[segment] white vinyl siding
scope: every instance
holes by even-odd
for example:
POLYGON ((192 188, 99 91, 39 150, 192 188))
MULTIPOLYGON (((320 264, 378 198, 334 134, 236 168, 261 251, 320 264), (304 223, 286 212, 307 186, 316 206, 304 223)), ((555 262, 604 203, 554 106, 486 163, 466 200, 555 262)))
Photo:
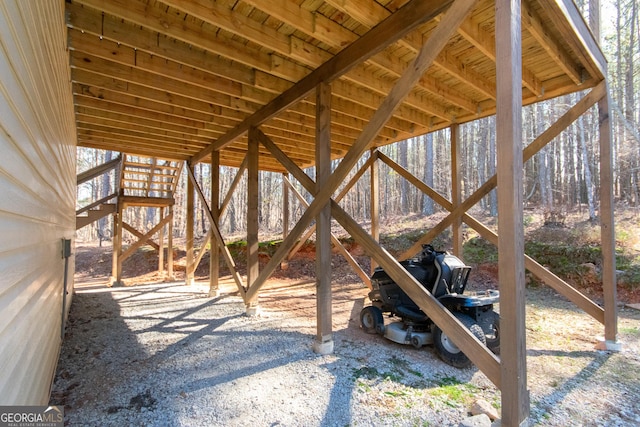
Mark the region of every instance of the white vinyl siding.
MULTIPOLYGON (((65 261, 62 256, 62 239, 72 239, 75 231, 75 172, 76 142, 66 36, 64 0, 0 0, 0 373, 0 405, 19 404, 39 405, 48 403, 51 383, 55 370, 61 343, 61 321, 65 261)), ((67 310, 70 303, 73 286, 73 256, 69 261, 67 310)))

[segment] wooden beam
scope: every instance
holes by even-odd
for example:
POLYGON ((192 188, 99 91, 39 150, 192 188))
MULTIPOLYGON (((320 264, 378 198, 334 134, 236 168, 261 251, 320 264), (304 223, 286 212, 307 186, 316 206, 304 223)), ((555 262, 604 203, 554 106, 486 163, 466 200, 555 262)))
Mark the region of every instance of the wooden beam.
MULTIPOLYGON (((210 203, 213 220, 218 223, 220 219, 220 152, 212 152, 210 164, 211 170, 211 199, 210 203)), ((210 274, 209 297, 214 297, 218 296, 219 288, 219 280, 220 272, 219 263, 220 251, 210 228, 208 234, 209 238, 204 241, 209 241, 210 265, 210 274)))
MULTIPOLYGON (((185 214, 186 222, 186 243, 186 258, 185 281, 185 285, 191 285, 194 283, 195 269, 196 269, 194 255, 194 241, 195 203, 194 190, 195 180, 187 180, 186 210, 185 214)), ((194 175, 193 164, 188 163, 187 166, 189 176, 194 175)))
MULTIPOLYGON (((460 156, 462 152, 462 148, 459 125, 454 123, 450 128, 451 160, 451 197, 453 208, 457 207, 462 201, 462 162, 460 156)), ((453 254, 463 260, 463 246, 464 240, 463 236, 462 221, 461 216, 454 219, 452 226, 452 238, 453 254)), ((427 165, 427 167, 433 167, 433 165, 427 165)))
POLYGON ((306 96, 322 81, 329 82, 345 73, 354 66, 379 52, 387 46, 405 35, 423 23, 431 19, 446 9, 451 1, 447 0, 435 2, 425 2, 421 0, 413 0, 377 26, 345 48, 331 59, 305 77, 292 87, 284 92, 268 104, 246 119, 242 123, 212 144, 192 157, 192 161, 196 162, 205 157, 212 151, 221 149, 243 134, 247 132, 249 128, 258 126, 306 96))
MULTIPOLYGON (((379 191, 379 165, 377 161, 378 157, 378 149, 370 149, 370 159, 373 159, 370 166, 370 207, 371 235, 376 242, 379 242, 380 232, 380 222, 379 218, 380 214, 379 191)), ((374 258, 371 256, 370 263, 370 273, 373 274, 377 265, 374 258)))
MULTIPOLYGON (((258 168, 259 152, 259 141, 256 135, 257 129, 251 128, 249 131, 249 137, 247 153, 247 236, 247 286, 250 290, 259 275, 259 220, 258 216, 259 206, 259 172, 258 168)), ((249 306, 257 305, 257 301, 254 300, 247 304, 247 309, 254 309, 249 306)))
POLYGON ((571 0, 540 0, 541 5, 554 21, 561 34, 562 39, 567 43, 573 52, 579 59, 582 65, 593 78, 599 81, 606 78, 607 74, 607 61, 595 38, 589 29, 575 3, 571 0))
POLYGON ((490 351, 467 329, 430 293, 410 274, 383 248, 364 230, 336 203, 332 201, 332 215, 363 247, 368 254, 374 257, 387 273, 428 316, 442 329, 483 373, 498 387, 503 387, 501 378, 500 363, 497 357, 490 351))
POLYGON ((232 197, 243 176, 244 172, 247 168, 248 156, 245 156, 237 171, 224 199, 220 206, 220 217, 225 212, 230 202, 232 197))
POLYGON ((168 226, 167 249, 167 274, 166 279, 170 281, 174 281, 174 274, 173 276, 174 269, 173 260, 174 262, 173 251, 173 235, 174 231, 173 210, 173 206, 168 206, 168 219, 169 217, 168 226))
POLYGON ((76 216, 77 216, 85 212, 105 203, 114 198, 117 197, 117 193, 112 193, 114 194, 109 195, 81 208, 77 210, 76 211, 76 216))
MULTIPOLYGON (((604 310, 580 292, 525 254, 525 266, 534 275, 579 307, 596 320, 604 324, 604 310)), ((378 153, 380 159, 421 191, 430 197, 441 206, 451 212, 457 209, 453 204, 402 167, 382 153, 378 153)), ((461 213, 464 222, 479 233, 485 239, 497 246, 498 242, 498 235, 467 213, 461 213)), ((410 249, 406 251, 398 257, 401 261, 414 255, 420 246, 424 243, 428 243, 448 226, 442 222, 433 228, 410 249)), ((448 225, 453 222, 453 216, 449 215, 450 221, 443 222, 448 225)))
POLYGON ((121 161, 121 157, 119 156, 110 161, 83 172, 77 175, 77 185, 80 185, 115 168, 119 165, 121 161))
MULTIPOLYGON (((341 253, 356 273, 367 287, 372 290, 371 281, 368 274, 367 274, 335 235, 331 232, 331 241, 336 249, 341 253)), ((313 224, 299 240, 297 245, 291 250, 287 256, 287 259, 291 259, 295 254, 316 230, 316 224, 313 224)), ((306 208, 310 205, 287 178, 285 182, 289 190, 293 192, 303 206, 306 208)), ((337 196, 336 200, 338 203, 341 198, 337 196)), ((361 169, 367 169, 365 165, 361 169)))
MULTIPOLYGON (((315 184, 307 174, 301 169, 264 134, 260 134, 259 136, 263 145, 268 148, 272 155, 282 163, 290 172, 305 188, 308 192, 313 193, 315 184)), ((359 169, 344 186, 340 192, 334 199, 338 202, 341 200, 375 161, 376 157, 372 155, 359 169)), ((371 287, 369 278, 353 258, 333 235, 332 240, 367 286, 371 287)), ((303 235, 286 256, 286 259, 291 259, 315 231, 315 224, 303 235)), ((286 177, 284 179, 290 188, 306 208, 310 205, 299 193, 286 177)))
MULTIPOLYGON (((321 354, 329 354, 333 352, 333 342, 331 272, 331 206, 328 202, 319 212, 316 217, 316 298, 317 324, 316 337, 314 343, 314 351, 321 354)), ((331 155, 330 151, 331 139, 331 88, 329 84, 321 82, 316 89, 316 106, 317 110, 316 123, 316 194, 322 189, 331 174, 331 155)))
MULTIPOLYGON (((605 85, 602 83, 595 87, 525 148, 522 153, 523 162, 527 161, 543 147, 556 137, 581 115, 594 105, 603 95, 606 89, 605 85)), ((451 225, 455 219, 469 210, 497 186, 497 175, 493 175, 461 204, 450 212, 446 217, 410 248, 398 258, 402 260, 410 257, 420 250, 422 244, 427 243, 451 225)), ((425 187, 424 183, 417 184, 418 179, 407 173, 407 179, 439 203, 446 208, 448 201, 444 202, 444 198, 431 189, 425 187)), ((391 166, 394 162, 380 152, 380 158, 391 166)))
POLYGON ((246 301, 246 289, 238 272, 238 270, 228 248, 225 243, 219 228, 208 205, 207 201, 202 190, 196 180, 195 176, 191 167, 187 167, 188 178, 192 183, 195 189, 211 227, 212 232, 221 251, 227 265, 235 282, 241 297, 246 301))
MULTIPOLYGON (((468 41, 479 50, 488 58, 495 62, 497 66, 499 63, 497 56, 495 45, 496 41, 495 36, 489 32, 485 30, 479 25, 470 19, 462 23, 459 29, 459 33, 468 41)), ((521 77, 523 85, 529 89, 536 97, 540 97, 543 93, 542 83, 535 77, 534 73, 526 68, 523 68, 521 77)))
MULTIPOLYGON (((282 215, 282 239, 284 240, 287 236, 289 232, 290 212, 289 190, 288 179, 288 173, 282 173, 282 190, 283 194, 282 215)), ((281 269, 285 270, 289 267, 286 259, 281 262, 281 269)))
MULTIPOLYGON (((144 238, 144 234, 133 227, 127 223, 123 221, 122 220, 122 225, 123 229, 129 232, 133 235, 139 239, 140 239, 144 238)), ((151 239, 147 239, 146 243, 150 246, 159 251, 160 247, 157 243, 153 242, 151 239)))
POLYGON ((501 367, 501 379, 502 423, 509 426, 527 426, 530 406, 527 384, 525 306, 525 287, 523 201, 522 114, 522 53, 520 0, 496 0, 496 63, 502 65, 497 67, 496 134, 497 145, 498 207, 498 258, 500 301, 501 367))
MULTIPOLYGON (((164 243, 165 239, 164 232, 165 228, 164 226, 159 230, 158 237, 158 273, 164 273, 164 243)), ((166 215, 165 214, 166 207, 159 208, 160 216, 160 220, 162 221, 166 215)))
POLYGON ((117 286, 121 284, 121 280, 122 264, 120 258, 120 254, 122 251, 122 208, 120 204, 117 204, 117 210, 114 214, 113 223, 113 238, 112 261, 112 274, 109 281, 109 286, 117 286))
POLYGON ((434 58, 446 44, 449 38, 473 6, 475 0, 456 0, 446 13, 440 24, 436 27, 411 66, 396 83, 393 89, 376 111, 369 122, 329 179, 326 184, 316 195, 314 200, 295 226, 290 235, 282 244, 264 268, 257 281, 247 294, 249 300, 254 297, 259 289, 295 243, 295 241, 318 213, 353 167, 382 127, 402 100, 432 63, 434 58))
MULTIPOLYGON (((615 231, 613 183, 613 159, 610 98, 609 90, 606 90, 604 95, 598 103, 600 144, 600 210, 601 242, 603 258, 603 265, 602 274, 605 317, 605 346, 613 349, 617 340, 617 289, 616 282, 615 231)), ((606 87, 606 82, 602 84, 606 87)))
POLYGON ((168 198, 158 197, 129 196, 120 196, 119 200, 123 205, 124 207, 133 206, 157 207, 161 207, 173 205, 175 201, 173 197, 168 198))
POLYGON ((522 11, 522 15, 523 25, 532 36, 536 39, 549 55, 552 60, 563 70, 576 85, 582 85, 584 77, 582 71, 568 54, 551 36, 546 29, 542 20, 526 1, 521 1, 522 11))
MULTIPOLYGON (((604 324, 604 310, 599 306, 579 291, 553 273, 529 256, 525 254, 525 268, 547 285, 555 290, 599 322, 604 324)), ((496 246, 498 246, 498 235, 469 214, 465 214, 463 217, 465 223, 478 232, 482 237, 496 246)))
POLYGON ((146 233, 136 242, 127 248, 127 250, 122 253, 119 258, 120 262, 124 261, 126 259, 134 253, 137 249, 143 245, 169 221, 169 217, 166 217, 150 230, 146 233))

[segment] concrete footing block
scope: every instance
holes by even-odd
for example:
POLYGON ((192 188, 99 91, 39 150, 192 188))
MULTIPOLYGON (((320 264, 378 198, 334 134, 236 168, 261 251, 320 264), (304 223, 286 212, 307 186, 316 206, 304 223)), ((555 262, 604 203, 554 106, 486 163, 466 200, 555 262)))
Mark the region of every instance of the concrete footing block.
POLYGON ((328 355, 333 353, 334 351, 334 341, 332 340, 321 342, 317 340, 314 340, 313 345, 313 351, 317 354, 324 355, 328 355))
POLYGON ((621 342, 617 341, 606 340, 602 337, 598 338, 598 342, 596 345, 596 349, 599 350, 611 351, 618 352, 622 351, 623 347, 621 342))

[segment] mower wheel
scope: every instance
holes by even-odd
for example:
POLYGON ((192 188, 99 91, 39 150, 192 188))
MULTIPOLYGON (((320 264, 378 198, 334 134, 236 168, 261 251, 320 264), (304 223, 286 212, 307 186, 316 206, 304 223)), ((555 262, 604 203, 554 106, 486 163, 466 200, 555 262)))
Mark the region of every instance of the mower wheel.
POLYGON ((362 309, 360 315, 361 326, 364 331, 369 334, 375 334, 380 332, 383 328, 384 323, 382 311, 378 307, 374 306, 367 306, 362 309))
POLYGON ((419 336, 413 335, 410 340, 411 345, 412 345, 414 348, 419 349, 423 346, 423 343, 419 336))
MULTIPOLYGON (((454 343, 438 326, 434 325, 433 336, 434 344, 436 351, 441 359, 445 362, 457 368, 465 368, 470 366, 471 362, 468 358, 454 343)), ((468 329, 476 336, 481 343, 486 344, 485 334, 481 327, 469 316, 461 313, 453 312, 454 316, 468 329)))
POLYGON ((486 327, 485 331, 486 344, 489 349, 495 354, 500 354, 500 318, 498 313, 491 311, 491 316, 490 321, 486 327))

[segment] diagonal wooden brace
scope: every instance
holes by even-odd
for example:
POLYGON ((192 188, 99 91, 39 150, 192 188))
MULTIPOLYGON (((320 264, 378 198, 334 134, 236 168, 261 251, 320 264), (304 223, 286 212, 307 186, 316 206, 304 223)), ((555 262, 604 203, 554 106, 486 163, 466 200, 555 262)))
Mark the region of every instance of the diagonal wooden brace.
MULTIPOLYGON (((526 162, 542 148, 556 137, 574 121, 583 114, 604 96, 606 95, 606 85, 604 81, 594 88, 571 108, 544 132, 528 145, 523 151, 523 162, 526 162)), ((497 175, 493 175, 469 197, 454 210, 448 209, 452 212, 410 248, 401 255, 399 259, 405 259, 410 257, 421 249, 421 245, 430 241, 452 224, 455 219, 460 217, 476 204, 492 190, 497 187, 497 175)), ((437 201, 437 195, 431 196, 437 201)), ((445 204, 438 202, 444 207, 447 208, 445 204)))
POLYGON ((499 359, 486 347, 467 329, 434 297, 382 247, 363 229, 336 203, 332 201, 332 216, 355 238, 386 272, 401 288, 447 335, 453 339, 456 344, 483 372, 496 386, 500 387, 501 372, 499 359))
POLYGON ((221 233, 210 209, 205 196, 195 177, 192 167, 187 167, 188 175, 193 184, 202 204, 203 209, 209 221, 213 235, 215 238, 220 248, 226 263, 236 284, 241 296, 245 299, 246 289, 242 280, 237 270, 237 268, 228 248, 225 243, 221 233))
POLYGON ((419 80, 431 64, 475 4, 475 0, 456 0, 447 11, 444 17, 423 46, 415 59, 398 80, 388 95, 383 101, 343 159, 329 178, 325 186, 317 192, 315 199, 265 267, 247 293, 246 303, 253 301, 257 296, 257 292, 281 262, 303 232, 331 198, 333 194, 363 154, 402 101, 419 80))
POLYGON ((141 237, 137 242, 132 245, 125 251, 120 255, 120 260, 123 261, 133 254, 137 249, 143 245, 156 233, 164 226, 168 223, 171 218, 170 217, 166 217, 162 220, 148 232, 141 237))

